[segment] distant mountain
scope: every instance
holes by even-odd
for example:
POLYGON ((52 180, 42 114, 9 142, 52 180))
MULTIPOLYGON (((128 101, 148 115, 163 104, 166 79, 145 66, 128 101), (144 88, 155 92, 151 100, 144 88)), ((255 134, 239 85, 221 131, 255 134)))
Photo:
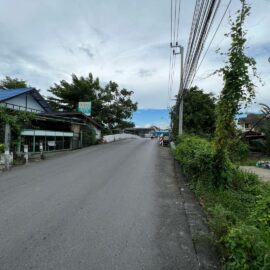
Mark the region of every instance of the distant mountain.
POLYGON ((169 111, 166 109, 139 109, 133 114, 132 121, 135 123, 136 127, 148 127, 153 125, 157 126, 161 128, 168 128, 170 124, 170 120, 169 111))

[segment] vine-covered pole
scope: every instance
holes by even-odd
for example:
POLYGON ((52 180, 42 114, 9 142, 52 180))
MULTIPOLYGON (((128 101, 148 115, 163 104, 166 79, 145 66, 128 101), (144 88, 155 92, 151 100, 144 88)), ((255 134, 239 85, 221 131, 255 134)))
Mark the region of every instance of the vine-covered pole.
POLYGON ((223 76, 224 85, 217 106, 217 112, 215 136, 214 147, 215 145, 215 155, 214 168, 216 176, 216 184, 220 185, 229 185, 232 175, 229 174, 232 172, 233 165, 229 159, 228 150, 230 143, 236 139, 236 128, 234 118, 244 104, 245 106, 253 100, 255 96, 255 85, 252 80, 249 72, 252 71, 254 76, 258 78, 257 73, 255 60, 245 54, 246 35, 248 33, 244 29, 244 24, 245 20, 250 14, 250 7, 246 2, 246 0, 240 0, 242 4, 242 8, 237 13, 237 19, 233 22, 230 18, 231 28, 231 32, 225 35, 231 38, 231 46, 228 51, 227 55, 228 59, 224 65, 226 66, 215 72, 223 76))

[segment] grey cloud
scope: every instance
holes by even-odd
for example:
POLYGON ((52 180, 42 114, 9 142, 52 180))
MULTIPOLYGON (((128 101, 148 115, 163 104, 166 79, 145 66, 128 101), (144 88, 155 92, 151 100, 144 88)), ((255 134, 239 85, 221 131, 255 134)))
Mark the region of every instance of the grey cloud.
POLYGON ((91 59, 95 58, 94 57, 94 55, 89 47, 85 46, 79 46, 79 50, 83 52, 91 59))
POLYGON ((10 49, 9 51, 0 49, 0 57, 2 60, 4 62, 15 67, 18 65, 25 65, 30 64, 35 67, 43 69, 47 69, 51 68, 51 65, 39 55, 34 53, 30 53, 27 51, 23 49, 15 48, 17 49, 10 49))
POLYGON ((105 32, 95 27, 92 27, 92 29, 96 35, 97 35, 100 40, 100 43, 103 44, 107 43, 110 38, 108 34, 105 32))
POLYGON ((115 70, 115 73, 122 74, 125 72, 122 70, 115 70))
MULTIPOLYGON (((120 0, 107 1, 81 0, 51 0, 45 1, 39 0, 23 1, 19 0, 1 1, 0 33, 1 38, 0 49, 0 76, 7 75, 25 79, 32 85, 45 90, 54 83, 64 79, 69 80, 72 73, 85 76, 90 72, 99 77, 104 84, 110 80, 117 80, 120 86, 134 90, 134 99, 139 100, 139 107, 166 107, 167 101, 167 89, 169 68, 170 16, 170 6, 167 1, 143 0, 132 1, 120 0), (10 17, 10 10, 14 12, 10 17), (153 88, 154 92, 148 91, 153 88)), ((269 31, 270 16, 268 16, 270 5, 270 0, 264 0, 253 3, 251 15, 249 19, 252 25, 258 20, 262 22, 251 29, 247 23, 248 35, 251 39, 250 49, 258 62, 258 70, 263 72, 262 79, 270 84, 269 72, 270 64, 268 63, 270 38, 269 31)), ((226 51, 228 43, 223 34, 228 31, 228 23, 225 18, 197 76, 204 77, 224 64, 224 59, 215 53, 216 48, 221 47, 222 51, 226 51)), ((186 48, 187 46, 194 8, 197 0, 184 1, 180 25, 180 43, 186 48)), ((217 78, 208 78, 204 80, 197 80, 198 86, 207 90, 211 90, 218 94, 223 82, 217 78)), ((213 26, 214 30, 226 6, 225 4, 220 6, 220 12, 213 26)), ((231 8, 231 15, 239 8, 240 1, 233 1, 231 8)), ((263 94, 263 98, 270 98, 267 86, 257 91, 263 94)), ((178 72, 176 72, 173 94, 178 92, 178 72)), ((177 57, 175 70, 179 70, 179 57, 177 57)))
POLYGON ((73 55, 75 54, 73 49, 65 45, 61 44, 62 48, 69 53, 73 55))
POLYGON ((156 72, 156 70, 150 69, 145 69, 141 68, 137 73, 139 77, 149 77, 153 76, 156 72))

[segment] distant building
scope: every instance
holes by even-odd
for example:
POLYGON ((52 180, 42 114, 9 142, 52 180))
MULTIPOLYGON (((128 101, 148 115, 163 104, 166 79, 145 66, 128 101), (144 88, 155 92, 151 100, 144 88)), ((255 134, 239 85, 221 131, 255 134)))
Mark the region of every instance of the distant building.
POLYGON ((263 119, 263 115, 259 114, 247 114, 246 117, 239 118, 238 121, 238 127, 243 133, 246 139, 251 140, 261 139, 265 137, 263 133, 260 131, 259 126, 260 121, 263 119))
POLYGON ((246 132, 251 130, 254 131, 258 131, 258 126, 256 125, 259 120, 263 116, 259 114, 249 114, 245 117, 239 118, 238 122, 238 126, 239 128, 242 132, 246 132))
POLYGON ((17 145, 17 152, 22 152, 24 149, 24 145, 27 145, 29 153, 40 152, 41 149, 46 152, 51 151, 67 150, 79 148, 89 145, 89 132, 93 129, 98 140, 101 136, 101 126, 90 117, 82 113, 72 112, 54 112, 46 101, 35 88, 24 88, 22 89, 0 89, 0 106, 8 108, 10 110, 24 111, 36 113, 36 118, 32 122, 30 126, 25 126, 21 133, 20 140, 17 145))
POLYGON ((124 129, 124 133, 136 135, 143 137, 149 137, 154 134, 155 134, 155 132, 159 130, 159 128, 155 126, 152 126, 148 128, 142 128, 138 127, 132 128, 128 128, 124 129))

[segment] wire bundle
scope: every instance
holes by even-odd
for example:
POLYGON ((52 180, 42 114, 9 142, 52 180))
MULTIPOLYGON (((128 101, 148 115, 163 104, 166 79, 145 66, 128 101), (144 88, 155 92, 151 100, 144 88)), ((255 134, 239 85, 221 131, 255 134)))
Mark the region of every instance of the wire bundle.
POLYGON ((174 80, 175 64, 176 56, 173 50, 172 45, 178 45, 179 39, 179 32, 180 18, 180 14, 181 0, 171 0, 171 29, 170 52, 170 62, 169 71, 168 90, 168 108, 170 103, 173 86, 174 80))
MULTIPOLYGON (((212 25, 218 9, 220 5, 221 0, 196 0, 196 4, 193 16, 192 24, 189 39, 185 61, 184 68, 184 78, 183 89, 186 91, 190 87, 193 80, 196 72, 199 59, 202 52, 208 35, 212 25)), ((181 95, 184 93, 180 93, 181 95)))

